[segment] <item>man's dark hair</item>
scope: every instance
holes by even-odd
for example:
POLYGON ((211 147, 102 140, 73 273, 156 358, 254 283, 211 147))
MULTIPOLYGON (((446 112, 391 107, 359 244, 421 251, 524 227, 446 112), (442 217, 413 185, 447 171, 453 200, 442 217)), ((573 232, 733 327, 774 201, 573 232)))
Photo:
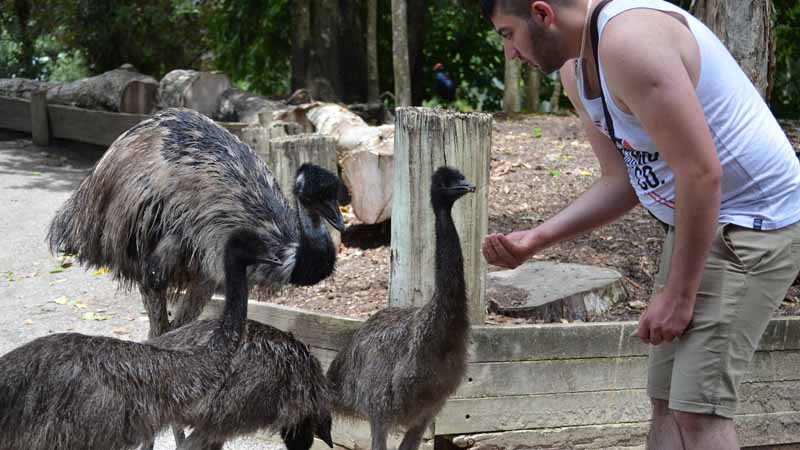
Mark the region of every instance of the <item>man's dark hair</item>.
MULTIPOLYGON (((504 13, 511 14, 519 17, 526 18, 530 15, 530 5, 533 0, 480 0, 480 3, 482 14, 486 20, 490 20, 495 8, 504 13)), ((571 0, 550 0, 549 3, 560 6, 571 3, 571 0)))
POLYGON ((488 20, 490 20, 496 6, 501 12, 508 13, 521 17, 527 17, 530 11, 529 9, 531 0, 480 0, 482 15, 488 20))

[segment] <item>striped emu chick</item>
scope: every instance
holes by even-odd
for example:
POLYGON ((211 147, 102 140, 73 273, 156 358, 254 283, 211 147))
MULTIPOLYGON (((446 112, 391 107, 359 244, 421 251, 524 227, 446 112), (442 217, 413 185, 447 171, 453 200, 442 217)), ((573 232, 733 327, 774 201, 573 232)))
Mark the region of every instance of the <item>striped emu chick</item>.
POLYGON ((435 253, 435 289, 432 299, 423 307, 387 308, 377 312, 366 321, 338 354, 328 370, 336 412, 344 416, 362 417, 370 421, 372 450, 385 450, 387 433, 396 426, 407 429, 399 450, 414 450, 419 447, 425 429, 460 383, 466 368, 469 323, 461 246, 451 213, 454 202, 468 192, 476 190, 456 169, 441 167, 432 176, 431 199, 435 217, 436 248, 435 253))

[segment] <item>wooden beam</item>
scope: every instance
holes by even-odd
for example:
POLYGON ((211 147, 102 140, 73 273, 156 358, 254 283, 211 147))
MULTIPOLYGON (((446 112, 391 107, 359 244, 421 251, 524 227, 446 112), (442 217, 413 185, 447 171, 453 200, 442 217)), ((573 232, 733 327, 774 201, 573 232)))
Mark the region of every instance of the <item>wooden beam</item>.
MULTIPOLYGON (((478 398, 474 399, 450 399, 436 418, 436 433, 445 435, 478 432, 607 424, 643 421, 649 420, 651 412, 650 401, 645 388, 635 389, 532 395, 478 398)), ((800 388, 800 381, 762 383, 744 383, 739 387, 740 401, 738 413, 748 415, 793 411, 800 411, 800 399, 796 394, 800 388)))
POLYGON ((31 124, 31 110, 30 101, 23 99, 10 97, 0 96, 0 128, 30 133, 32 131, 31 124))
POLYGON ((430 202, 430 183, 433 172, 441 165, 456 166, 478 190, 455 203, 453 214, 462 247, 470 315, 473 324, 483 324, 485 316, 485 290, 486 264, 481 254, 481 241, 488 228, 488 183, 492 122, 491 115, 478 113, 467 114, 424 108, 398 108, 396 117, 394 159, 395 163, 392 208, 392 255, 390 305, 397 306, 420 305, 427 303, 433 294, 435 241, 433 213, 430 202))

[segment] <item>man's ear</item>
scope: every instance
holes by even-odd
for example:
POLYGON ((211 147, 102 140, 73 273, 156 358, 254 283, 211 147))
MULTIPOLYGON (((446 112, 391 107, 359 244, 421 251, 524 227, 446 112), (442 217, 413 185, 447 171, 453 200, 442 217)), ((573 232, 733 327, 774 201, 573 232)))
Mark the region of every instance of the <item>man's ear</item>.
POLYGON ((532 20, 535 20, 543 26, 548 27, 555 23, 555 12, 551 4, 546 1, 539 0, 531 2, 530 7, 532 20))

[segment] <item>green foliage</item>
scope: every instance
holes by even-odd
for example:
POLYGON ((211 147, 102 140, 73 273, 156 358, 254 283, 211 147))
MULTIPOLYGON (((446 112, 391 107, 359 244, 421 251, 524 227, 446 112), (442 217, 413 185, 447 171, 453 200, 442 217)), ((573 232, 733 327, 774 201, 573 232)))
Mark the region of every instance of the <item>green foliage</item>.
POLYGON ((209 27, 211 34, 216 67, 227 74, 238 86, 246 86, 252 91, 264 94, 286 94, 290 88, 290 45, 289 26, 291 22, 289 0, 216 0, 211 2, 209 27))
MULTIPOLYGON (((30 60, 34 70, 28 71, 30 76, 45 78, 52 76, 63 79, 83 75, 87 70, 94 75, 115 68, 125 63, 132 63, 139 71, 158 78, 173 68, 189 68, 198 63, 207 43, 207 34, 200 2, 195 0, 53 0, 42 2, 31 0, 13 0, 16 7, 4 6, 1 13, 11 39, 20 44, 18 48, 23 50, 26 42, 35 43, 30 60), (28 14, 19 14, 19 10, 27 9, 28 14), (23 4, 27 4, 27 8, 19 8, 23 4)), ((18 67, 24 67, 28 59, 21 50, 14 53, 12 49, 0 57, 15 58, 18 67)), ((21 70, 16 70, 16 76, 24 76, 21 70)), ((4 51, 10 46, 3 46, 4 51)))
POLYGON ((774 0, 775 11, 776 59, 776 70, 773 90, 771 98, 771 107, 775 115, 782 118, 800 118, 800 3, 795 0, 774 0))

